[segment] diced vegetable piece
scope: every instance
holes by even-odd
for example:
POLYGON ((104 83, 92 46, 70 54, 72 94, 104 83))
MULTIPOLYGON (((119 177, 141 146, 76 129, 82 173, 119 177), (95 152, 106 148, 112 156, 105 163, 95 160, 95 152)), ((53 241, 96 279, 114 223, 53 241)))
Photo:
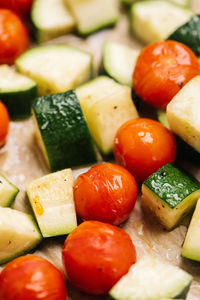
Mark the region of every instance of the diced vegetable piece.
POLYGON ((109 26, 114 25, 118 21, 119 17, 119 13, 118 2, 115 0, 78 0, 64 0, 69 7, 73 14, 75 18, 77 25, 78 32, 83 35, 87 35, 100 29, 109 26))
POLYGON ((107 42, 104 47, 103 56, 103 63, 104 69, 108 75, 120 83, 132 87, 132 76, 136 62, 138 56, 140 51, 128 47, 124 45, 113 42, 107 42))
POLYGON ((199 199, 190 223, 183 246, 181 254, 182 256, 196 261, 200 261, 200 241, 199 237, 200 227, 200 199, 199 199))
POLYGON ((167 118, 166 113, 166 111, 162 109, 158 109, 157 112, 157 118, 160 123, 168 129, 170 129, 167 118))
POLYGON ((66 169, 61 171, 44 176, 33 181, 27 184, 27 191, 30 203, 32 207, 43 237, 47 237, 68 234, 77 226, 76 215, 73 199, 73 182, 72 173, 71 169, 66 169))
POLYGON ((37 96, 37 86, 35 82, 29 78, 16 72, 14 69, 6 65, 0 65, 0 98, 7 108, 11 118, 16 119, 23 118, 29 116, 30 114, 31 101, 37 96))
MULTIPOLYGON (((190 7, 191 5, 191 0, 169 0, 170 1, 179 5, 185 6, 186 7, 190 7)), ((139 0, 121 0, 122 3, 129 4, 129 5, 139 0)), ((167 1, 168 1, 168 0, 164 0, 167 1)))
POLYGON ((37 29, 37 38, 39 42, 45 41, 67 33, 72 31, 75 25, 75 21, 68 9, 63 0, 35 0, 32 7, 31 18, 34 24, 37 29))
POLYGON ((19 193, 19 189, 9 181, 1 174, 0 175, 0 206, 5 207, 7 207, 11 205, 15 199, 18 193, 19 193))
POLYGON ((92 69, 92 56, 88 53, 76 48, 65 45, 50 45, 46 46, 42 46, 31 49, 27 51, 21 56, 16 60, 16 66, 18 71, 30 77, 38 83, 38 89, 39 95, 45 95, 53 93, 64 92, 81 84, 87 81, 91 78, 93 70, 92 69))
POLYGON ((142 185, 142 204, 143 208, 149 211, 155 215, 159 221, 165 228, 169 230, 175 227, 181 220, 185 216, 193 209, 197 201, 200 196, 200 183, 194 178, 188 174, 171 164, 167 164, 149 177, 142 185))
POLYGON ((132 5, 131 12, 131 21, 132 29, 135 35, 145 43, 151 43, 156 41, 165 40, 171 33, 190 19, 194 14, 190 9, 185 8, 164 0, 152 1, 145 1, 137 2, 132 5))
POLYGON ((186 23, 175 30, 168 38, 168 39, 178 41, 186 45, 198 56, 200 56, 200 15, 195 15, 193 18, 186 23))
POLYGON ((117 83, 113 80, 105 76, 101 76, 83 85, 77 89, 77 95, 90 130, 92 136, 100 150, 105 154, 112 152, 114 141, 114 137, 119 127, 125 122, 131 119, 139 117, 137 111, 132 101, 131 96, 131 90, 129 87, 123 86, 117 83))
POLYGON ((10 208, 6 208, 0 207, 0 264, 3 264, 18 256, 22 255, 35 247, 41 241, 42 237, 34 220, 32 216, 16 210, 10 208))
POLYGON ((187 143, 191 146, 198 152, 200 152, 200 126, 199 119, 200 107, 199 103, 200 95, 200 76, 196 76, 182 88, 167 106, 167 117, 170 127, 173 132, 179 136, 187 143))
POLYGON ((36 128, 37 139, 48 165, 52 171, 60 170, 68 167, 88 164, 96 161, 96 155, 89 131, 80 106, 74 91, 68 91, 68 92, 46 96, 40 98, 36 98, 32 105, 33 109, 33 117, 35 122, 36 128))
POLYGON ((182 270, 178 267, 165 262, 158 259, 149 255, 146 255, 130 268, 128 273, 121 278, 114 286, 109 293, 112 299, 121 300, 162 300, 165 298, 169 298, 176 299, 180 297, 185 299, 191 283, 193 279, 191 275, 182 270))

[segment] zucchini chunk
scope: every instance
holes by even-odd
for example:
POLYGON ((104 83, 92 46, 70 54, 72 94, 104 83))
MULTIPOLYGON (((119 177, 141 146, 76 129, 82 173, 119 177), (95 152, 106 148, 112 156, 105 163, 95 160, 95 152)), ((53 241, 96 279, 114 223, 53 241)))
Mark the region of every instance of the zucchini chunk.
POLYGON ((125 122, 131 119, 138 117, 137 111, 131 97, 131 90, 129 87, 120 85, 113 80, 105 76, 101 76, 81 86, 76 90, 78 98, 92 136, 100 150, 104 154, 109 154, 112 152, 114 141, 114 137, 119 127, 125 122))
POLYGON ((68 167, 77 166, 96 162, 96 154, 92 140, 78 100, 74 91, 67 91, 69 92, 61 93, 37 98, 32 102, 33 117, 36 128, 36 136, 47 163, 51 171, 55 171, 64 169, 68 167))
POLYGON ((197 261, 200 261, 200 241, 199 237, 200 227, 200 199, 199 199, 191 220, 186 236, 182 249, 181 255, 186 258, 197 261))
POLYGON ((77 225, 75 209, 73 199, 73 182, 72 173, 71 169, 66 169, 61 171, 44 176, 33 181, 27 184, 27 192, 29 199, 31 205, 34 212, 35 216, 43 237, 48 237, 62 235, 70 233, 77 225))
MULTIPOLYGON (((190 7, 191 5, 191 0, 169 0, 170 1, 176 4, 186 7, 190 7)), ((127 4, 129 5, 134 3, 135 2, 139 0, 121 0, 122 3, 127 4)), ((168 0, 164 0, 167 1, 168 1, 168 0)))
POLYGON ((3 207, 7 207, 11 206, 16 197, 19 192, 19 189, 9 181, 1 174, 0 175, 0 206, 3 207))
POLYGON ((16 72, 15 70, 7 65, 0 65, 0 98, 7 108, 9 113, 9 116, 13 119, 21 119, 29 116, 31 111, 31 102, 37 95, 37 86, 35 82, 29 78, 16 72))
POLYGON ((190 286, 193 279, 192 276, 178 267, 170 264, 154 257, 149 255, 146 255, 130 268, 127 274, 122 277, 114 286, 110 291, 109 294, 113 299, 120 300, 162 300, 165 298, 169 298, 176 299, 180 297, 185 299, 190 286))
POLYGON ((122 44, 117 43, 113 42, 107 42, 104 46, 103 55, 103 65, 104 69, 107 74, 118 82, 125 85, 132 87, 132 75, 134 70, 138 55, 139 55, 140 51, 128 47, 122 44))
POLYGON ((36 247, 40 242, 42 238, 41 234, 32 216, 16 210, 10 208, 0 207, 0 264, 6 263, 14 258, 24 254, 36 247))
POLYGON ((193 209, 197 201, 200 196, 200 183, 194 178, 188 174, 178 168, 172 164, 167 164, 156 172, 147 178, 144 182, 142 186, 142 204, 143 208, 149 211, 155 215, 158 220, 166 229, 170 230, 176 226, 181 220, 185 216, 193 209))
POLYGON ((33 23, 37 30, 37 39, 40 43, 67 33, 72 32, 75 26, 75 21, 68 9, 63 0, 34 0, 32 7, 31 14, 31 18, 33 23))
POLYGON ((190 20, 186 23, 175 30, 168 38, 168 39, 177 41, 182 43, 186 45, 199 57, 200 55, 200 15, 196 15, 190 20))
POLYGON ((172 100, 167 106, 167 117, 170 127, 170 129, 198 152, 200 152, 200 121, 199 117, 200 109, 199 101, 200 97, 200 76, 198 75, 186 84, 175 96, 172 100))
POLYGON ((167 39, 167 38, 171 33, 190 19, 194 14, 190 9, 182 7, 168 1, 160 0, 154 1, 150 1, 149 0, 145 1, 137 2, 132 5, 131 12, 131 24, 133 32, 139 39, 145 43, 150 43, 167 39))
POLYGON ((79 0, 64 0, 70 9, 76 21, 79 34, 83 35, 87 35, 106 27, 110 26, 115 25, 119 18, 119 9, 118 4, 116 0, 79 0))
POLYGON ((38 86, 38 91, 39 95, 45 95, 55 93, 64 92, 77 86, 87 81, 91 78, 93 70, 92 67, 92 55, 86 52, 76 48, 70 46, 64 45, 48 45, 34 48, 27 51, 18 58, 15 63, 18 71, 30 77, 37 82, 38 86))

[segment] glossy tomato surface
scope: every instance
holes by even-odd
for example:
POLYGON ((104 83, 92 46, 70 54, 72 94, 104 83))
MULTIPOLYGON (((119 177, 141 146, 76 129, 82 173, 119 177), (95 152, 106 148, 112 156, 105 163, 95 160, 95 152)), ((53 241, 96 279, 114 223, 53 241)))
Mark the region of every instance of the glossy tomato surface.
POLYGON ((21 15, 25 16, 30 14, 31 7, 33 2, 33 0, 0 0, 0 8, 8 8, 12 10, 13 10, 20 15, 21 15))
POLYGON ((80 175, 75 182, 74 187, 74 199, 77 213, 83 220, 96 220, 109 223, 114 225, 118 225, 127 219, 136 202, 137 194, 137 185, 133 176, 126 169, 114 164, 106 163, 91 167, 87 172, 80 175))
POLYGON ((8 135, 10 119, 9 120, 9 115, 7 109, 4 104, 0 101, 0 147, 5 143, 7 135, 8 135))
POLYGON ((0 300, 62 300, 66 300, 66 290, 64 281, 62 273, 52 264, 46 260, 42 258, 35 256, 22 256, 10 262, 3 270, 0 275, 0 300))
POLYGON ((13 64, 16 58, 24 52, 27 48, 29 44, 29 41, 27 31, 25 26, 19 17, 12 11, 8 9, 0 9, 0 64, 13 64))
POLYGON ((88 293, 95 294, 107 294, 112 287, 123 275, 127 273, 130 267, 136 260, 136 253, 135 248, 128 234, 119 228, 109 224, 96 221, 86 221, 77 227, 66 239, 62 253, 63 257, 63 261, 67 275, 67 276, 71 283, 79 289, 88 293))
POLYGON ((115 137, 114 144, 114 155, 117 162, 127 168, 135 177, 137 181, 142 182, 149 176, 161 167, 166 164, 174 161, 176 153, 176 144, 175 139, 171 132, 158 122, 150 119, 141 118, 137 118, 129 121, 122 125, 119 129, 115 137))
POLYGON ((198 60, 194 53, 186 46, 178 42, 172 41, 165 41, 161 42, 157 42, 149 45, 142 50, 138 58, 133 75, 133 84, 136 94, 140 96, 143 100, 156 107, 164 108, 187 82, 200 73, 200 70, 198 60))

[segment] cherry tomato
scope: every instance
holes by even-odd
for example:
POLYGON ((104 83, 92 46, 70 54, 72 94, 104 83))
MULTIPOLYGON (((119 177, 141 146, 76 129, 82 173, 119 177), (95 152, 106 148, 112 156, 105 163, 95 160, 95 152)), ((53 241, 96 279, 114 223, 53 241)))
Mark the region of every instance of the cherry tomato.
POLYGON ((186 46, 178 42, 172 41, 163 41, 151 44, 144 48, 138 58, 133 75, 133 84, 135 92, 145 101, 154 106, 164 108, 187 82, 200 73, 200 70, 198 60, 194 53, 186 46))
POLYGON ((62 273, 52 264, 46 260, 42 258, 35 256, 22 256, 10 262, 3 270, 0 275, 0 299, 3 300, 66 300, 66 291, 65 284, 62 273))
POLYGON ((92 167, 85 173, 80 175, 75 182, 74 187, 74 198, 77 214, 85 220, 96 220, 109 223, 114 225, 118 225, 127 219, 136 202, 137 194, 137 185, 134 178, 125 168, 109 163, 105 163, 92 167))
POLYGON ((29 41, 27 31, 24 25, 21 20, 15 13, 10 10, 6 9, 0 9, 0 64, 13 64, 16 58, 20 55, 25 51, 29 44, 29 41))
POLYGON ((31 7, 33 2, 33 0, 0 0, 0 7, 3 8, 8 8, 12 10, 13 10, 20 15, 26 16, 30 14, 31 7))
POLYGON ((7 110, 5 106, 1 101, 0 104, 0 146, 1 146, 5 143, 7 135, 8 135, 9 125, 10 120, 9 119, 9 115, 7 110))
POLYGON ((127 168, 135 177, 139 182, 143 181, 149 176, 156 171, 161 167, 166 164, 174 161, 176 153, 176 144, 175 139, 171 132, 158 122, 150 119, 141 118, 137 118, 127 122, 120 127, 115 137, 114 144, 114 155, 117 162, 127 168))
POLYGON ((86 221, 78 226, 66 239, 62 253, 64 266, 65 266, 67 276, 73 285, 79 289, 88 293, 95 294, 107 294, 112 287, 123 275, 127 273, 130 267, 136 260, 136 253, 135 248, 128 234, 121 229, 112 225, 95 221, 86 221))

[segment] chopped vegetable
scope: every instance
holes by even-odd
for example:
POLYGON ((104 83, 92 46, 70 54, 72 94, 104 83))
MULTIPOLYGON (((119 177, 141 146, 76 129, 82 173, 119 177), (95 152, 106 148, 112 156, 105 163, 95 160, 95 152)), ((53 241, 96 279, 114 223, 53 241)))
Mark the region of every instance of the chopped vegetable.
POLYGON ((1 119, 0 124, 0 147, 4 145, 5 144, 9 129, 10 121, 8 112, 4 104, 0 101, 0 121, 1 119))
POLYGON ((3 207, 7 207, 11 206, 16 197, 19 192, 19 189, 13 184, 4 176, 1 173, 0 176, 0 206, 3 207))

